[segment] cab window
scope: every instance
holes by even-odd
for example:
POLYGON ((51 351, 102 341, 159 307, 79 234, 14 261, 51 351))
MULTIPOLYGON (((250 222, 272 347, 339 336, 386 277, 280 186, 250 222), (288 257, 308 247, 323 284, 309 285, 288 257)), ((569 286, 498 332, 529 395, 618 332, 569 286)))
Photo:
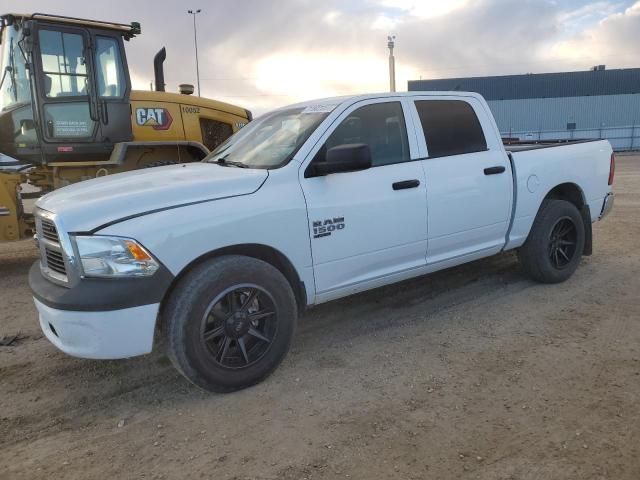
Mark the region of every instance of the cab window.
POLYGON ((122 62, 120 57, 119 44, 115 39, 107 37, 97 37, 96 42, 96 67, 98 86, 98 93, 101 98, 120 98, 124 95, 125 87, 125 83, 122 62))
POLYGON ((486 151, 487 145, 482 127, 472 106, 468 102, 457 100, 426 100, 415 102, 425 137, 429 158, 435 158, 486 151))
POLYGON ((324 157, 328 149, 341 145, 363 143, 369 146, 372 157, 372 166, 380 166, 410 161, 409 148, 403 110, 400 102, 389 102, 372 104, 356 109, 334 130, 319 153, 319 159, 324 157))
POLYGON ((87 70, 85 58, 84 38, 79 34, 48 30, 39 30, 40 53, 44 76, 45 95, 50 98, 60 97, 81 96, 87 96, 87 70))

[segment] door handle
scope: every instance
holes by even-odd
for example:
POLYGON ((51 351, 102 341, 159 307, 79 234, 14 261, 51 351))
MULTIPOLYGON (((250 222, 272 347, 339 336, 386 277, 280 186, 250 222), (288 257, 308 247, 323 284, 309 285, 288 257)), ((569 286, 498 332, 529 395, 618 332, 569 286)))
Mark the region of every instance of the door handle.
POLYGON ((99 121, 98 112, 97 113, 98 108, 98 104, 94 97, 93 90, 90 83, 88 83, 87 86, 88 105, 89 109, 89 116, 92 121, 97 122, 99 121))
POLYGON ((107 100, 102 100, 101 104, 102 122, 104 125, 108 125, 109 121, 108 110, 108 105, 106 101, 107 100))
POLYGON ((418 187, 420 185, 420 181, 416 179, 412 179, 414 180, 408 180, 396 182, 392 184, 393 190, 398 190, 414 188, 418 187))
POLYGON ((504 166, 496 166, 492 167, 486 168, 484 170, 484 174, 487 175, 491 175, 500 174, 504 172, 506 170, 504 166))

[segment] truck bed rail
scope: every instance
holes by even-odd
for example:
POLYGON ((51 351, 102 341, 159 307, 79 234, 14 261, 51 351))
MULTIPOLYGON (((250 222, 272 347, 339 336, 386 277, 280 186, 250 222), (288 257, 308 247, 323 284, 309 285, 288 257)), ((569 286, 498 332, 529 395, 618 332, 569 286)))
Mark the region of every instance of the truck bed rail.
POLYGON ((523 141, 511 138, 502 138, 504 147, 505 145, 505 150, 509 152, 518 152, 539 149, 584 143, 601 141, 603 139, 568 139, 546 140, 537 140, 523 141))

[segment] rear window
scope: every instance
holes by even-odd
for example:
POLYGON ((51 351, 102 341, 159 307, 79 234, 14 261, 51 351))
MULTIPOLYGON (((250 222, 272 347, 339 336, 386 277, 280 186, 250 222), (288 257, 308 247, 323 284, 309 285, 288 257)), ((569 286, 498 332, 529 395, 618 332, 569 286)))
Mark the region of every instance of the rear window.
POLYGON ((466 102, 457 100, 425 100, 415 102, 424 133, 430 159, 431 158, 479 152, 487 150, 486 140, 480 123, 471 105, 466 102))

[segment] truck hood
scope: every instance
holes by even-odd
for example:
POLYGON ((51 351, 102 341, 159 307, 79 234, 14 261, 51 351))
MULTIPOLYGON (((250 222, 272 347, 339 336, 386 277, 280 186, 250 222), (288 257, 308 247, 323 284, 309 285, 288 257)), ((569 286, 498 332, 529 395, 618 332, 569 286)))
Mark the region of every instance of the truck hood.
POLYGON ((268 176, 268 171, 261 169, 248 169, 220 166, 215 163, 192 163, 145 169, 97 178, 67 186, 44 196, 37 201, 36 206, 58 215, 67 231, 72 232, 85 232, 94 230, 100 226, 135 216, 143 215, 158 210, 253 193, 259 189, 268 176))

